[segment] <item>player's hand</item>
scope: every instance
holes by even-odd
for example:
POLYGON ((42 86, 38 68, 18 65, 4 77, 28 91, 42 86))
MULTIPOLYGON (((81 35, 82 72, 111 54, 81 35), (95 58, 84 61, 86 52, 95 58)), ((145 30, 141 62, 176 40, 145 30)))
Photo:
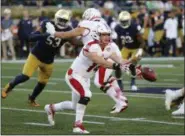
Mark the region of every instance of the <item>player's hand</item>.
POLYGON ((141 65, 140 65, 136 67, 136 75, 139 79, 143 79, 142 73, 142 69, 141 65))
POLYGON ((139 48, 136 53, 135 56, 130 59, 130 60, 133 64, 137 64, 137 62, 141 60, 143 53, 143 49, 141 48, 139 48))
POLYGON ((116 71, 121 69, 121 67, 119 63, 113 63, 112 69, 114 69, 116 71))
POLYGON ((122 62, 120 66, 122 71, 123 72, 130 76, 131 75, 129 67, 130 67, 131 63, 130 61, 124 61, 123 64, 122 62))
POLYGON ((56 31, 55 32, 55 27, 53 26, 54 25, 49 22, 47 22, 46 25, 46 32, 52 35, 54 35, 56 31))

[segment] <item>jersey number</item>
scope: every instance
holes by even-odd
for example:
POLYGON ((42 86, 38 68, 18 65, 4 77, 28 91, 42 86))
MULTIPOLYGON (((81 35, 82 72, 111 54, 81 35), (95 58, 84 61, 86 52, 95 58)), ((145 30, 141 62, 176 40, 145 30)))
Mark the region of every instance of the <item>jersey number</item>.
POLYGON ((122 42, 122 44, 131 43, 133 42, 133 39, 129 36, 121 36, 122 42))
POLYGON ((98 65, 95 63, 93 63, 87 70, 87 72, 93 71, 91 70, 97 71, 98 65))
POLYGON ((61 42, 61 38, 55 38, 50 36, 48 37, 47 38, 46 43, 51 46, 55 48, 58 47, 59 47, 59 46, 61 42))

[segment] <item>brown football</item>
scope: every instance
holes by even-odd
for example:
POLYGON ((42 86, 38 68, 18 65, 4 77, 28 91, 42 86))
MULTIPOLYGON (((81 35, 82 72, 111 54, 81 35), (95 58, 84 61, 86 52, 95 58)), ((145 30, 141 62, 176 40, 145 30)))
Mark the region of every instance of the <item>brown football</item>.
POLYGON ((142 75, 144 79, 151 82, 155 82, 157 80, 157 76, 155 72, 152 68, 147 67, 143 67, 141 71, 142 71, 142 75))

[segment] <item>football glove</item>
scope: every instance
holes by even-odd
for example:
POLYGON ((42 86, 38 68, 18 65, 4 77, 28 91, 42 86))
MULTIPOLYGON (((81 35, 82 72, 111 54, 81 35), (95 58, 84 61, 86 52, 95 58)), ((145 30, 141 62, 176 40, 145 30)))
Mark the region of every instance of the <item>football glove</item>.
POLYGON ((130 76, 131 75, 129 67, 131 64, 131 62, 129 61, 125 61, 127 62, 123 62, 120 66, 122 71, 123 72, 130 76))

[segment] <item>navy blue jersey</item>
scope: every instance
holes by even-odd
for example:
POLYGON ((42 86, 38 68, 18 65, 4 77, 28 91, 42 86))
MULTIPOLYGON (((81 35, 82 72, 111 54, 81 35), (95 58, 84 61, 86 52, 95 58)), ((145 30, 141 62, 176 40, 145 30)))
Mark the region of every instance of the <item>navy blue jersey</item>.
MULTIPOLYGON (((68 39, 63 39, 51 36, 51 35, 45 32, 46 30, 45 25, 47 23, 44 23, 44 25, 41 26, 43 31, 43 33, 37 31, 31 34, 30 36, 30 40, 33 41, 37 41, 36 45, 32 48, 31 53, 35 55, 41 62, 48 64, 53 63, 54 59, 55 56, 60 48, 64 43, 68 41, 68 39)), ((61 29, 60 29, 54 25, 54 23, 52 24, 55 26, 55 30, 59 32, 63 32, 72 30, 72 29, 69 25, 67 28, 61 29)))
POLYGON ((122 48, 124 46, 129 49, 135 49, 140 47, 138 46, 140 46, 138 41, 137 39, 137 35, 140 34, 141 28, 141 26, 137 24, 133 23, 131 23, 131 25, 127 28, 120 27, 122 26, 119 23, 115 28, 115 32, 116 32, 118 37, 117 38, 119 47, 122 48))

